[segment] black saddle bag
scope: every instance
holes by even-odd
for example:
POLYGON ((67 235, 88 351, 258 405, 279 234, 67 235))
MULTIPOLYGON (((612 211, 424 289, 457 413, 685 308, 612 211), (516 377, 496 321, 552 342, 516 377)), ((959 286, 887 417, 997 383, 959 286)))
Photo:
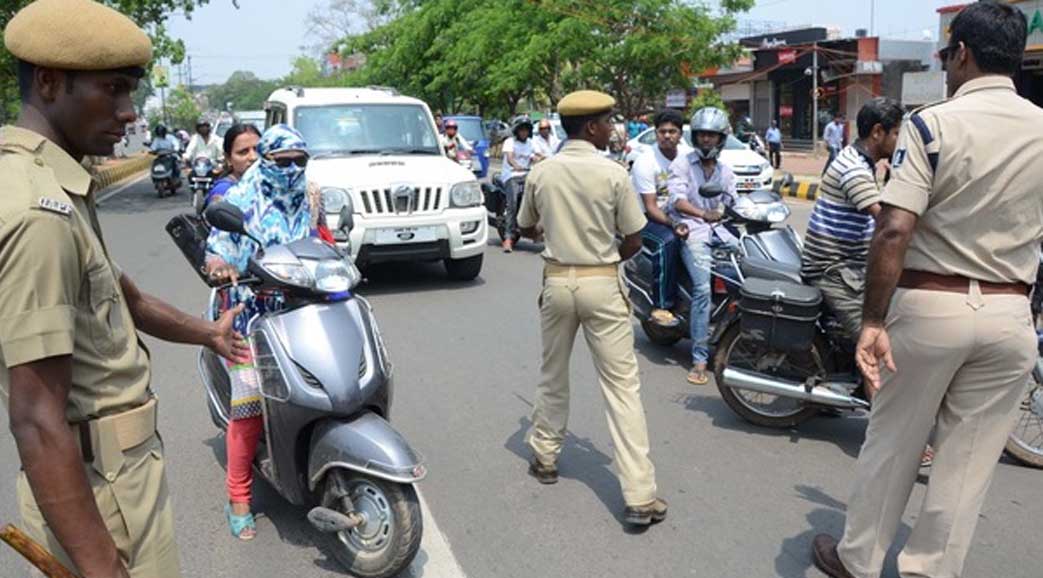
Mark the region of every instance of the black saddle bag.
POLYGON ((190 213, 185 213, 174 217, 169 221, 165 228, 168 233, 186 258, 197 275, 209 286, 210 282, 205 272, 206 248, 210 231, 210 227, 201 216, 190 213))

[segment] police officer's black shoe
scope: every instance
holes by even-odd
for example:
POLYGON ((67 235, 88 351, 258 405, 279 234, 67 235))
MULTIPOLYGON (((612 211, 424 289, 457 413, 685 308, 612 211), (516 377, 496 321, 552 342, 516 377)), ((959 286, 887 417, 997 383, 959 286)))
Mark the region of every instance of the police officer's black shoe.
POLYGON ((642 506, 627 506, 624 512, 624 520, 629 524, 641 526, 646 526, 663 521, 667 516, 668 505, 666 501, 657 497, 653 502, 642 506))
POLYGON ((546 465, 541 462, 534 455, 530 461, 528 473, 534 477, 540 484, 554 484, 558 482, 558 471, 556 465, 546 465))

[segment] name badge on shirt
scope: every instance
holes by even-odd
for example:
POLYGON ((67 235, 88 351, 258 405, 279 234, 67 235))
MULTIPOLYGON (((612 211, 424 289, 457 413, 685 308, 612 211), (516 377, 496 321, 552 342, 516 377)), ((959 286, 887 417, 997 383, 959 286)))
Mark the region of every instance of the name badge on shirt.
POLYGON ((41 209, 47 211, 56 213, 65 216, 69 216, 73 209, 72 205, 47 197, 40 197, 38 202, 41 209))

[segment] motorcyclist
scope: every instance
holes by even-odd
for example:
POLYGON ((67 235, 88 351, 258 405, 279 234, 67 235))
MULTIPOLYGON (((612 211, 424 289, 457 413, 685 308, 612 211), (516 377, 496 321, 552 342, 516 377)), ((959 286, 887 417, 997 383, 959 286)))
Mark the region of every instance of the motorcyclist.
MULTIPOLYGON (((723 206, 731 203, 736 195, 736 180, 731 168, 718 161, 730 128, 727 114, 723 110, 712 107, 698 109, 693 115, 690 124, 695 150, 685 155, 681 155, 671 163, 668 184, 670 196, 668 213, 670 217, 688 226, 689 234, 681 250, 682 260, 692 280, 690 327, 692 343, 692 367, 687 379, 692 385, 706 385, 710 379, 707 372, 711 289, 712 254, 707 245, 711 238, 711 223, 721 220, 723 206), (725 194, 711 200, 698 195, 700 187, 706 183, 717 183, 725 190, 725 194)), ((727 241, 732 239, 726 231, 718 231, 717 235, 727 241)))
POLYGON ((532 138, 535 150, 543 159, 553 157, 560 147, 560 140, 554 133, 550 119, 544 118, 539 121, 537 134, 532 138))
POLYGON ((500 178, 504 185, 507 198, 505 212, 506 225, 505 230, 505 237, 502 241, 502 249, 508 253, 512 252, 514 244, 518 240, 517 212, 521 194, 523 192, 525 179, 533 163, 543 159, 536 152, 531 137, 533 125, 532 120, 526 115, 518 115, 511 122, 513 136, 506 139, 502 147, 504 158, 500 178))
POLYGON ((222 143, 220 138, 213 134, 210 122, 205 119, 200 119, 196 124, 196 133, 191 138, 184 155, 185 162, 191 163, 196 157, 203 156, 209 158, 216 168, 223 159, 222 143))
POLYGON ((687 227, 669 216, 659 205, 659 200, 665 200, 669 193, 667 186, 671 162, 690 151, 682 142, 684 119, 680 112, 670 109, 665 109, 654 116, 654 123, 657 144, 636 159, 631 170, 631 179, 648 221, 642 232, 645 247, 652 251, 652 291, 653 309, 650 317, 653 322, 663 327, 675 327, 679 322, 671 311, 677 290, 677 272, 679 257, 679 240, 687 235, 687 227))
POLYGON ((472 147, 463 136, 459 134, 459 127, 457 122, 452 119, 444 121, 444 133, 441 137, 442 143, 445 149, 446 156, 452 160, 456 161, 458 153, 461 151, 469 153, 473 152, 472 147))
POLYGON ((159 155, 165 153, 176 153, 179 149, 179 144, 175 138, 169 134, 164 125, 157 125, 153 133, 153 139, 149 147, 151 153, 159 155))

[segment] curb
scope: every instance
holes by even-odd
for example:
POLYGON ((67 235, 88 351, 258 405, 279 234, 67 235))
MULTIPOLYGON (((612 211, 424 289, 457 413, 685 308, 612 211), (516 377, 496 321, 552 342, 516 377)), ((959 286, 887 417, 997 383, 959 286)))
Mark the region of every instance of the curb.
POLYGON ((142 155, 124 160, 102 168, 93 171, 93 180, 95 185, 95 189, 99 191, 109 187, 138 173, 149 168, 152 161, 152 156, 143 153, 142 155))
POLYGON ((817 182, 799 180, 793 182, 792 186, 783 187, 781 178, 774 180, 772 190, 780 195, 810 201, 816 201, 819 183, 817 182))

